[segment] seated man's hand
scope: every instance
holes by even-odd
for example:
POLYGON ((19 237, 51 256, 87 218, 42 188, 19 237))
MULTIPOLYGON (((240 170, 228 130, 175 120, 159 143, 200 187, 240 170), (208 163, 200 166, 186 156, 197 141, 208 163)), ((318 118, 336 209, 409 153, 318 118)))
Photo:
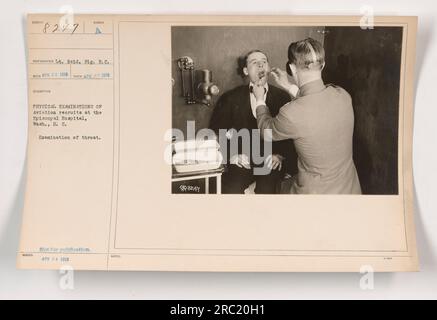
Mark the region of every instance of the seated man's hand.
POLYGON ((284 157, 278 154, 272 154, 274 155, 269 155, 266 160, 266 163, 269 169, 274 170, 276 170, 276 168, 279 172, 282 168, 282 163, 284 159, 284 157))
POLYGON ((244 154, 239 154, 231 157, 230 162, 232 164, 236 165, 241 168, 251 169, 250 168, 250 162, 248 156, 244 154))

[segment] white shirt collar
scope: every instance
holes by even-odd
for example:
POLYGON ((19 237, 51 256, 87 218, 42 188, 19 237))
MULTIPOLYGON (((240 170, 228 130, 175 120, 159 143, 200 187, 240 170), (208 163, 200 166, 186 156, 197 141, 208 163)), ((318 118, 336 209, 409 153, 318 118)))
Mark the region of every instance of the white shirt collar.
MULTIPOLYGON (((264 85, 264 87, 266 90, 267 93, 269 89, 269 87, 268 83, 267 81, 264 85)), ((254 85, 250 80, 249 84, 249 88, 254 86, 254 85)))

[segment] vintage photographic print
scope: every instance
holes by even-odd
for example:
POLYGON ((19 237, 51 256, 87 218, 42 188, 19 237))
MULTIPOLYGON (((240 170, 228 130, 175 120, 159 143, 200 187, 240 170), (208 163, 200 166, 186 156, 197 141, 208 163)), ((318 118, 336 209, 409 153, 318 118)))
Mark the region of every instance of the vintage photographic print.
POLYGON ((172 193, 273 194, 341 194, 398 195, 398 147, 399 101, 403 27, 380 26, 365 28, 358 26, 172 26, 171 31, 172 61, 172 125, 175 132, 172 163, 172 193))

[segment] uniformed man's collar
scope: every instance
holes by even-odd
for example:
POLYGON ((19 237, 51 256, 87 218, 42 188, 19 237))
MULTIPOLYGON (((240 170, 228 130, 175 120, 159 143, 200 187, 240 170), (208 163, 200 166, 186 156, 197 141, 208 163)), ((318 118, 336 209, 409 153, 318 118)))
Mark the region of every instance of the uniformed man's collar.
POLYGON ((299 88, 299 96, 303 96, 311 94, 317 93, 326 88, 322 79, 318 79, 307 83, 303 85, 303 86, 299 88))

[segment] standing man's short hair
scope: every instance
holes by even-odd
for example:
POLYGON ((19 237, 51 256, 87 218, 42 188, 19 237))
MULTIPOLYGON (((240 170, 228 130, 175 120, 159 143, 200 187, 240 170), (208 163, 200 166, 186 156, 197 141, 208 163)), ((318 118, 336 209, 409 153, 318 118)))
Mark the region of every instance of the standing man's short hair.
POLYGON ((291 43, 288 49, 288 56, 287 71, 291 76, 291 70, 289 70, 289 64, 295 64, 299 68, 307 68, 311 69, 315 68, 322 69, 324 65, 325 61, 325 52, 322 44, 318 41, 312 38, 306 38, 306 39, 291 43))

